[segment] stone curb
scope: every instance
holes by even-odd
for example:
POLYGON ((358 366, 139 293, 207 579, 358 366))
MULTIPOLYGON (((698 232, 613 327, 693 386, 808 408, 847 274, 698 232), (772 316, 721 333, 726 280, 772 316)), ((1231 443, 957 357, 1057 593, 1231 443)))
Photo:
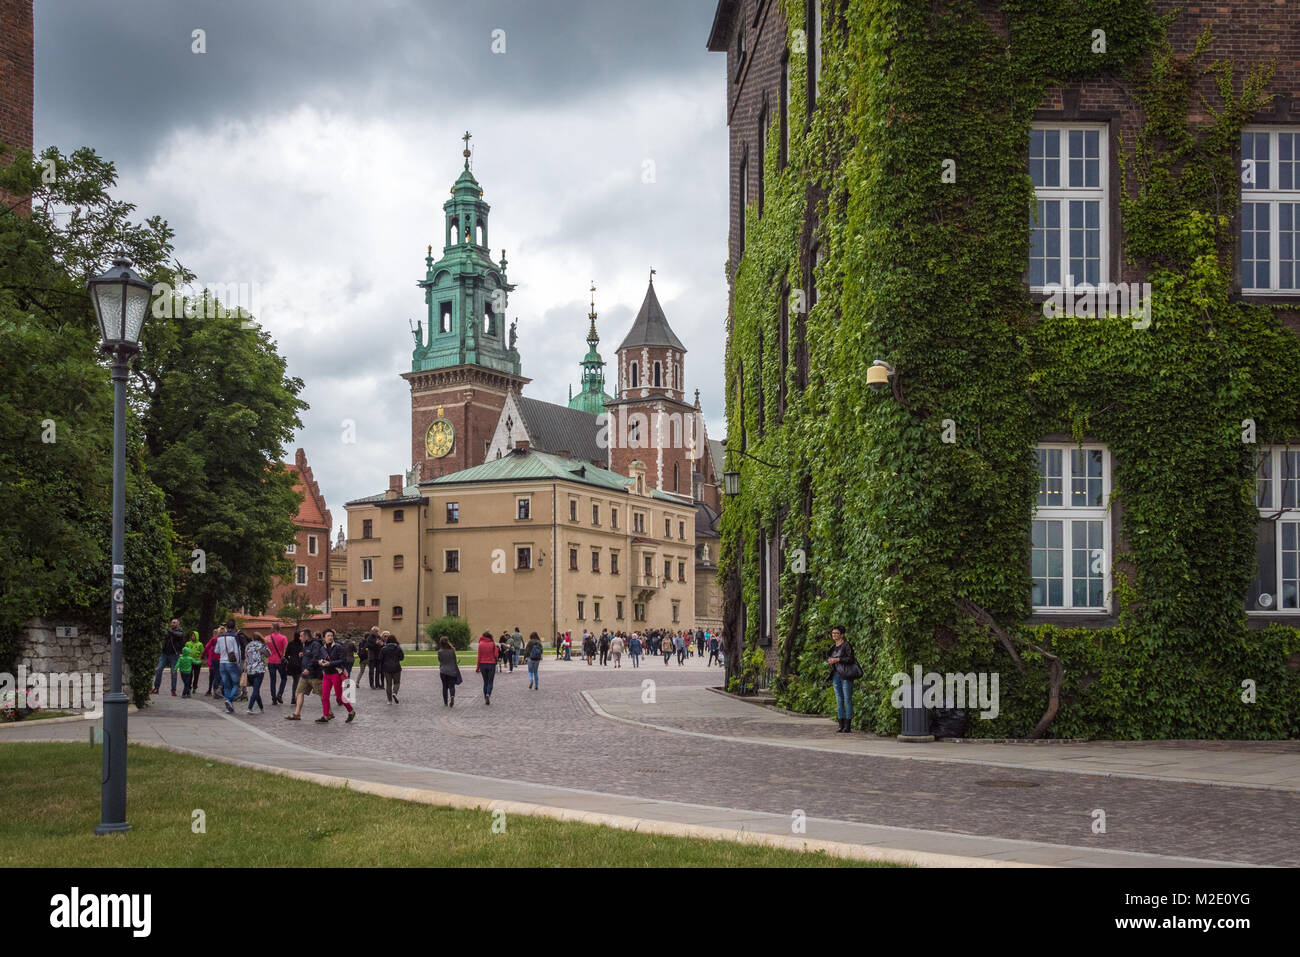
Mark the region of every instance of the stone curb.
POLYGON ((156 742, 136 741, 137 744, 318 784, 412 802, 472 810, 494 811, 609 827, 657 835, 738 842, 801 852, 823 851, 831 856, 860 860, 875 860, 920 867, 1043 867, 1032 864, 913 851, 820 840, 807 840, 779 835, 615 815, 507 800, 501 800, 387 784, 265 765, 156 742))

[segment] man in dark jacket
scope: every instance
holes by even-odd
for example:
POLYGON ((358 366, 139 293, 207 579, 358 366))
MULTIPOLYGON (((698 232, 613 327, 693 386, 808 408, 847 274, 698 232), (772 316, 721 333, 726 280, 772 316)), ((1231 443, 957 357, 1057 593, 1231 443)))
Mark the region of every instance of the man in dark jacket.
POLYGON ((357 647, 358 659, 357 663, 359 667, 356 683, 358 686, 361 680, 365 677, 368 664, 368 651, 370 639, 373 637, 377 638, 379 633, 378 626, 373 626, 367 634, 359 639, 357 643, 357 647))
POLYGON ((151 693, 157 695, 160 691, 162 675, 165 668, 171 668, 171 695, 176 697, 177 667, 178 660, 185 644, 185 636, 178 619, 172 619, 168 630, 165 635, 155 673, 154 686, 151 693))
POLYGON ((599 638, 598 647, 601 666, 606 666, 608 661, 610 644, 610 638, 607 629, 603 629, 599 638))
POLYGON ((704 658, 705 644, 705 636, 702 628, 697 628, 695 635, 695 640, 697 655, 697 657, 704 658))
POLYGON ((400 689, 401 677, 401 661, 404 657, 404 653, 395 637, 390 634, 381 650, 381 659, 380 666, 385 684, 387 699, 391 704, 399 704, 398 693, 400 689))
POLYGON ((328 628, 322 632, 324 640, 320 662, 323 674, 323 682, 321 691, 323 714, 315 723, 327 723, 333 719, 330 707, 330 695, 334 694, 338 703, 346 709, 348 715, 346 722, 351 722, 357 713, 343 693, 344 672, 346 653, 342 645, 335 641, 335 632, 328 628))
POLYGON ((310 629, 303 629, 301 635, 304 647, 301 659, 302 665, 301 679, 299 683, 294 712, 286 716, 286 720, 300 720, 305 697, 313 692, 320 693, 323 682, 323 674, 320 660, 324 657, 322 641, 313 637, 310 629))
POLYGON ((370 673, 370 687, 374 689, 383 689, 383 681, 379 666, 380 662, 380 653, 385 639, 379 632, 377 626, 371 628, 371 633, 367 636, 365 645, 370 673))

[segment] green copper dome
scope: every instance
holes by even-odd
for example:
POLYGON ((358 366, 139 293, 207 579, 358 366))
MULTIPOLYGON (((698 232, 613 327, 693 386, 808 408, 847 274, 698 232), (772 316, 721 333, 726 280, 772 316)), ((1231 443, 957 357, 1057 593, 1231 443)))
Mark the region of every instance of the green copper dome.
POLYGON ((596 314, 594 306, 594 283, 592 287, 593 298, 589 317, 590 323, 587 339, 589 349, 581 364, 583 369, 581 391, 575 396, 571 394, 567 407, 595 414, 603 413, 606 402, 612 402, 613 398, 604 392, 605 380, 603 370, 604 363, 597 350, 599 339, 595 326, 596 314))

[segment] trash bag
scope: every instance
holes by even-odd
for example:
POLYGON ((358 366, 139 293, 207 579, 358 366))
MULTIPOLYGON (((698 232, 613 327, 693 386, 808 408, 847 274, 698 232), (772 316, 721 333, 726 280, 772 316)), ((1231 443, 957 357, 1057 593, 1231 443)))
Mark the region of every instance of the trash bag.
POLYGON ((965 737, 968 725, 968 717, 965 709, 941 709, 934 709, 930 725, 930 733, 937 738, 956 738, 965 737))

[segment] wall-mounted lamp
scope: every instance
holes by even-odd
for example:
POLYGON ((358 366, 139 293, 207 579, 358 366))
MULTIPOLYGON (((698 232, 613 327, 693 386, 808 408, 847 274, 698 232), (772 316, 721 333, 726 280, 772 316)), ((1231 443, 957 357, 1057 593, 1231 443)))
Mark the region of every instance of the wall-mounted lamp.
POLYGON ((892 380, 896 374, 895 368, 889 363, 883 360, 875 360, 869 368, 867 375, 867 384, 873 390, 879 392, 889 388, 892 380))

